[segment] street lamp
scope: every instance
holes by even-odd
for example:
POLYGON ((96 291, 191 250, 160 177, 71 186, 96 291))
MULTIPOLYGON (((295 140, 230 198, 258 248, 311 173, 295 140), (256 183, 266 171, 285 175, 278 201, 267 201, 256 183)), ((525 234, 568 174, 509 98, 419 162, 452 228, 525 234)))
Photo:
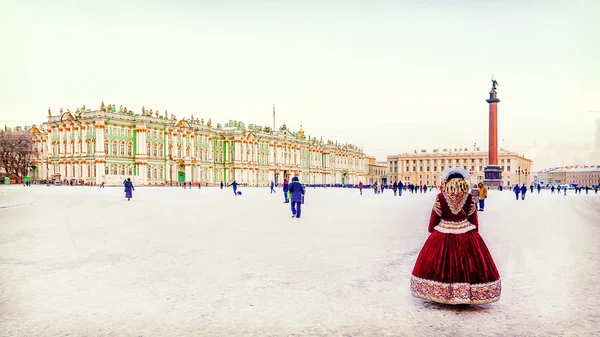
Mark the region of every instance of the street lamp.
POLYGON ((49 187, 49 160, 47 157, 46 162, 46 186, 49 187))

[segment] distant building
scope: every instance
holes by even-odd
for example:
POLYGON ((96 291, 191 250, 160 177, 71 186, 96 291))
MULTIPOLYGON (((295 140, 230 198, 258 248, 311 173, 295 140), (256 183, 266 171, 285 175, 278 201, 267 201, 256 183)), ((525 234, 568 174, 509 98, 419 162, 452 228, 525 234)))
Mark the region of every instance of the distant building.
POLYGON ((545 185, 551 184, 555 185, 570 184, 581 186, 587 186, 600 185, 600 165, 594 166, 572 166, 552 168, 543 170, 537 173, 538 180, 540 184, 545 185))
POLYGON ((388 184, 388 168, 386 162, 377 162, 375 157, 368 157, 368 172, 367 184, 371 185, 376 182, 379 184, 388 184))
MULTIPOLYGON (((441 184, 440 177, 443 170, 448 167, 461 167, 470 172, 471 176, 470 183, 474 184, 484 180, 484 169, 488 164, 488 153, 477 148, 473 150, 463 148, 455 149, 435 149, 430 152, 423 150, 403 154, 387 156, 388 176, 388 181, 393 182, 401 181, 420 185, 437 186, 441 184)), ((523 184, 530 185, 533 181, 532 170, 532 160, 525 157, 515 152, 500 149, 498 165, 503 169, 502 176, 502 185, 511 186, 515 184, 523 184)))
POLYGON ((42 125, 27 128, 34 134, 34 145, 38 155, 32 165, 33 179, 41 179, 60 175, 61 179, 75 179, 93 183, 120 184, 124 178, 131 177, 135 184, 149 185, 173 182, 215 183, 236 181, 242 184, 266 186, 272 181, 277 183, 297 175, 304 184, 356 184, 367 177, 367 157, 359 146, 351 144, 344 144, 305 136, 302 126, 295 132, 288 129, 285 124, 278 130, 231 120, 225 125, 212 125, 210 118, 206 123, 192 116, 188 119, 146 110, 136 113, 126 108, 102 104, 100 109, 92 110, 82 107, 73 112, 60 110, 59 114, 52 115, 49 108, 47 120, 42 125))

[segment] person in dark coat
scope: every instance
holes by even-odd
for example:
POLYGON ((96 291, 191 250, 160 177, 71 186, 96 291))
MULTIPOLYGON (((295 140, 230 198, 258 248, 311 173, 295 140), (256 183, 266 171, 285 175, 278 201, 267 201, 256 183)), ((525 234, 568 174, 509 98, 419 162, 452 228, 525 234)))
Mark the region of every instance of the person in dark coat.
POLYGON ((595 195, 596 194, 598 193, 598 186, 594 186, 595 195))
POLYGON ((523 201, 525 199, 525 195, 527 191, 527 186, 526 188, 525 184, 522 184, 521 189, 521 197, 523 201))
POLYGON ((402 196, 402 193, 404 186, 401 180, 398 184, 398 196, 402 196))
POLYGON ((585 188, 586 192, 586 196, 588 194, 589 190, 589 186, 586 186, 585 188))
POLYGON ((428 189, 427 185, 423 185, 423 193, 426 193, 427 191, 427 187, 428 189))
POLYGON ((358 186, 360 194, 361 196, 362 194, 363 185, 362 181, 360 181, 358 186))
POLYGON ((288 195, 289 183, 287 179, 284 179, 283 185, 284 203, 289 203, 288 195))
POLYGON ((537 188, 538 194, 540 194, 541 189, 541 185, 539 184, 538 183, 537 188))
POLYGON ((394 192, 394 196, 396 196, 397 192, 397 190, 398 186, 396 182, 394 182, 392 186, 393 192, 394 192))
POLYGON ((125 196, 128 200, 129 202, 132 197, 132 192, 134 189, 134 187, 132 183, 130 178, 127 178, 124 183, 125 189, 125 196))
POLYGON ((300 218, 301 214, 301 206, 305 192, 304 188, 300 182, 298 177, 292 177, 292 183, 289 187, 289 191, 291 194, 291 204, 292 218, 300 218))
POLYGON ((234 180, 231 184, 226 187, 232 186, 233 188, 234 195, 236 196, 238 195, 237 191, 238 183, 234 180))
POLYGON ((516 196, 516 200, 519 200, 519 196, 521 189, 519 185, 518 184, 514 186, 513 191, 514 192, 516 196))
POLYGON ((224 184, 222 181, 220 184, 220 189, 222 190, 224 186, 224 184))
POLYGON ((530 186, 530 190, 533 195, 534 188, 534 186, 532 183, 530 186))
POLYGON ((552 184, 551 189, 551 194, 554 194, 555 190, 555 188, 552 184))
POLYGON ((275 186, 273 181, 271 181, 270 186, 270 194, 275 193, 276 193, 275 189, 274 188, 275 186))

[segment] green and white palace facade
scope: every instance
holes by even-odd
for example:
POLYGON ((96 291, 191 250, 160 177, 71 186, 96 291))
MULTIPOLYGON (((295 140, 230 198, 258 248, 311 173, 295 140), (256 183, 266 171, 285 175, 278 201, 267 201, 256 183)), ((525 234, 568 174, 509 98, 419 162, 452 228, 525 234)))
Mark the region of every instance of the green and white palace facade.
POLYGON ((291 132, 285 124, 275 131, 265 127, 233 121, 223 125, 192 118, 179 119, 165 111, 164 115, 142 108, 142 113, 136 113, 125 108, 102 104, 99 110, 79 108, 74 112, 68 111, 53 115, 49 108, 47 120, 41 125, 28 128, 34 135, 35 159, 32 164, 32 179, 76 179, 95 184, 118 185, 128 176, 138 185, 160 185, 180 182, 210 184, 229 183, 233 181, 251 186, 268 186, 270 182, 281 183, 285 177, 299 176, 302 182, 309 184, 356 184, 360 181, 365 182, 368 171, 368 158, 359 147, 305 136, 301 126, 298 132, 291 132))

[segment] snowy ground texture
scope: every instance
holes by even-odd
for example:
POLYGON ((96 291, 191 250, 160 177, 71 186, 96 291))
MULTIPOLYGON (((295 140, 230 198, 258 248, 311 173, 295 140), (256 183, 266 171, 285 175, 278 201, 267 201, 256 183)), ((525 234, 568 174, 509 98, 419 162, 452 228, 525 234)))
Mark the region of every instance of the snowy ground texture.
POLYGON ((244 188, 242 197, 235 197, 230 190, 137 187, 132 201, 126 201, 122 188, 21 186, 0 187, 0 336, 439 336, 587 336, 600 334, 600 195, 550 195, 550 191, 526 196, 526 201, 515 201, 511 192, 491 192, 484 213, 480 214, 481 233, 496 260, 502 278, 503 292, 500 302, 483 306, 451 306, 428 303, 412 297, 409 290, 410 271, 427 236, 426 228, 435 193, 393 197, 390 191, 378 196, 369 191, 360 197, 357 190, 308 188, 302 219, 293 219, 281 192, 270 194, 267 189, 244 188))

